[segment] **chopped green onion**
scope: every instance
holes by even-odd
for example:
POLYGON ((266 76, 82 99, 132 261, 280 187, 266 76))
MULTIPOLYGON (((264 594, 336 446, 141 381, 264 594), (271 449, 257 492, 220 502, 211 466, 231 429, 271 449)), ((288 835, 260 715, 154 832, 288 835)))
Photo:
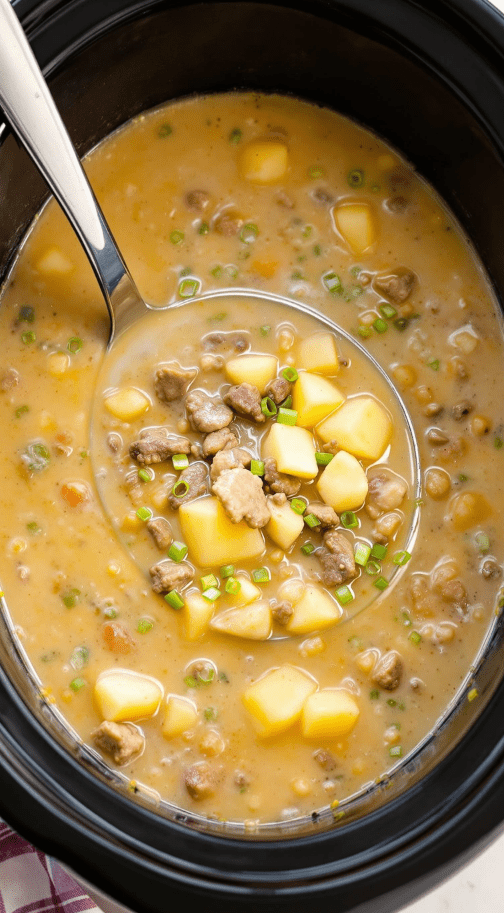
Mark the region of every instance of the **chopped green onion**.
POLYGON ((170 240, 172 244, 177 245, 181 243, 184 239, 185 233, 179 230, 175 230, 170 233, 170 240))
POLYGON ((277 423, 283 424, 291 426, 296 426, 298 414, 297 411, 291 409, 287 409, 283 407, 279 407, 277 417, 277 423))
POLYGON ((404 611, 403 610, 402 615, 403 620, 402 622, 403 626, 410 627, 412 624, 411 618, 409 616, 408 612, 404 611))
POLYGON ((380 305, 378 309, 381 315, 385 318, 390 320, 397 315, 397 311, 391 304, 385 303, 380 305))
POLYGON ((220 322, 226 319, 229 313, 225 312, 219 312, 208 318, 209 323, 210 322, 220 322))
POLYGON ((89 659, 89 650, 86 646, 82 645, 75 648, 72 652, 70 660, 70 664, 75 671, 79 671, 88 663, 89 659))
POLYGON ((186 556, 188 552, 188 548, 187 545, 179 541, 174 541, 169 548, 167 553, 168 557, 177 563, 180 563, 186 556))
POLYGON ((173 609, 178 610, 182 609, 184 605, 184 601, 175 589, 166 594, 164 597, 165 600, 173 609))
POLYGON ((28 332, 24 332, 21 336, 22 342, 27 345, 33 343, 36 339, 36 335, 34 331, 26 331, 28 332))
POLYGON ((208 674, 206 678, 204 675, 203 670, 199 670, 197 674, 197 680, 204 684, 210 684, 213 680, 215 676, 215 672, 214 668, 210 667, 208 669, 208 674))
POLYGON ((50 461, 50 455, 46 446, 40 442, 34 442, 27 445, 23 455, 23 461, 27 464, 29 471, 37 472, 46 469, 50 461))
POLYGON ((234 128, 230 133, 228 138, 230 143, 236 145, 241 141, 242 137, 242 130, 238 128, 234 128))
POLYGON ((376 318, 373 323, 373 326, 378 333, 382 334, 386 332, 388 328, 388 323, 381 318, 376 318))
POLYGON ((435 371, 439 370, 440 366, 440 362, 439 359, 433 359, 427 362, 427 366, 431 367, 435 371))
POLYGON ((260 334, 265 337, 265 336, 269 335, 269 334, 271 330, 271 326, 267 325, 262 325, 260 328, 260 334))
POLYGON ((307 555, 307 556, 311 554, 315 551, 315 546, 310 542, 308 542, 301 546, 301 550, 303 554, 307 555))
POLYGON ((398 745, 397 746, 393 746, 389 748, 389 754, 391 757, 395 757, 399 758, 402 757, 402 747, 398 745))
POLYGON ((232 565, 227 565, 220 568, 220 576, 224 579, 234 576, 235 572, 235 567, 232 565))
POLYGON ((184 299, 192 297, 197 294, 200 288, 200 280, 193 278, 186 278, 181 281, 179 285, 178 290, 179 297, 184 299))
POLYGON ((222 266, 218 265, 217 265, 210 270, 210 274, 215 278, 220 278, 222 275, 223 271, 222 266))
POLYGON ((142 507, 136 510, 136 514, 139 519, 145 522, 151 519, 153 515, 153 511, 147 507, 142 507))
POLYGON ((382 591, 387 588, 389 584, 387 580, 383 576, 379 576, 374 582, 374 586, 378 589, 382 591))
POLYGON ((73 354, 78 353, 82 349, 83 345, 83 340, 78 337, 71 337, 68 341, 67 345, 67 349, 73 354))
POLYGON ((221 591, 217 588, 212 586, 204 590, 202 594, 205 599, 210 602, 214 602, 221 597, 221 591))
POLYGON ((344 585, 336 589, 335 594, 337 598, 341 605, 345 605, 352 601, 355 598, 354 595, 348 586, 344 585))
POLYGON ((265 469, 264 462, 257 460, 252 460, 251 462, 250 469, 251 473, 258 476, 263 476, 265 469))
POLYGON ((184 678, 184 682, 188 687, 193 688, 199 687, 198 686, 198 680, 193 676, 187 676, 184 678))
POLYGON ((87 683, 85 679, 80 677, 76 677, 71 681, 69 686, 72 691, 76 693, 80 691, 84 687, 85 687, 87 683))
POLYGON ((277 414, 277 406, 271 398, 266 396, 261 401, 261 410, 263 414, 267 417, 271 417, 277 414))
POLYGON ((177 453, 172 456, 172 463, 175 470, 181 470, 185 469, 189 466, 189 462, 187 454, 177 453))
POLYGON ((289 394, 286 398, 286 399, 282 401, 281 406, 286 409, 290 409, 292 406, 292 396, 289 394))
POLYGON ((420 644, 422 640, 420 633, 414 630, 409 635, 409 639, 416 645, 420 644))
POLYGON ((495 437, 494 440, 494 447, 497 449, 501 449, 504 445, 504 441, 499 437, 495 437))
POLYGON ((219 673, 219 680, 227 684, 230 680, 226 673, 227 672, 221 671, 219 673))
POLYGON ((62 601, 67 608, 73 608, 79 602, 80 596, 80 591, 76 588, 72 588, 65 591, 61 596, 62 601))
POLYGON ((296 514, 301 515, 305 512, 307 505, 305 501, 299 498, 294 498, 289 502, 291 508, 296 514))
POLYGON ((204 718, 208 721, 212 721, 216 720, 218 715, 216 709, 212 707, 208 707, 204 709, 204 718))
POLYGON ((230 576, 226 581, 224 589, 226 593, 233 595, 238 595, 241 589, 241 585, 240 581, 235 578, 236 577, 230 576))
POLYGON ((388 698, 386 702, 388 706, 393 707, 397 706, 397 702, 395 699, 391 698, 388 698))
POLYGON ((162 123, 158 129, 158 136, 161 138, 165 138, 172 134, 173 131, 171 125, 168 123, 162 123))
POLYGON ((305 239, 306 238, 310 237, 313 230, 313 226, 308 224, 303 228, 302 235, 305 239))
POLYGON ((401 317, 394 319, 393 324, 396 329, 401 332, 407 328, 409 324, 409 320, 404 317, 401 317))
POLYGON ((342 513, 340 518, 342 523, 345 528, 349 529, 358 527, 359 523, 358 519, 356 515, 353 511, 346 511, 342 513))
POLYGON ((259 229, 255 223, 245 223, 242 228, 239 235, 241 241, 246 244, 250 244, 255 241, 259 233, 259 229))
POLYGON ((19 418, 24 414, 28 412, 29 412, 29 406, 25 404, 16 409, 15 412, 16 417, 19 418))
POLYGON ((310 528, 314 528, 321 525, 321 521, 312 513, 304 515, 304 520, 310 528))
POLYGON ((201 585, 203 590, 206 590, 212 588, 218 588, 219 582, 213 573, 200 578, 201 585))
POLYGON ((364 183, 364 173, 362 169, 353 169, 348 173, 347 178, 348 183, 351 188, 356 189, 362 187, 364 183))
POLYGON ((41 533, 42 531, 41 527, 39 525, 36 521, 32 521, 28 523, 26 527, 29 532, 33 535, 37 535, 41 533))
POLYGON ((138 470, 138 476, 141 481, 145 483, 152 481, 154 477, 154 470, 142 468, 138 470))
POLYGON ((297 270, 291 274, 291 279, 294 281, 304 281, 304 277, 301 271, 297 270))
POLYGON ((395 555, 393 559, 393 563, 399 566, 403 566, 408 563, 411 558, 411 554, 406 551, 400 551, 395 555))
POLYGON ((477 545, 480 552, 485 553, 489 551, 490 547, 490 541, 488 535, 480 532, 476 534, 475 539, 477 545))
POLYGON ((365 566, 366 573, 370 575, 375 575, 379 573, 381 569, 380 565, 377 561, 369 560, 365 566))
POLYGON ((263 568, 256 569, 252 571, 252 578, 255 583, 266 583, 270 581, 271 577, 269 569, 266 567, 261 567, 263 568))
POLYGON ((189 483, 185 480, 179 479, 173 486, 171 492, 177 499, 181 499, 185 497, 189 490, 189 483))
POLYGON ((369 558, 371 551, 371 547, 363 542, 358 542, 355 547, 355 563, 363 567, 365 566, 369 558))
POLYGON ((225 268, 226 273, 230 279, 236 279, 238 275, 239 271, 237 267, 233 264, 228 264, 225 268))
POLYGON ((379 699, 380 695, 380 691, 376 689, 374 689, 370 692, 370 696, 369 694, 371 700, 375 700, 379 699))
POLYGON ((333 294, 340 294, 343 288, 340 277, 334 272, 330 272, 322 276, 323 283, 327 290, 333 294))
POLYGON ((186 276, 191 275, 192 271, 191 267, 184 267, 180 272, 178 277, 182 278, 186 276))
POLYGON ((388 546, 377 543, 374 543, 371 550, 371 556, 373 559, 382 560, 387 556, 388 546))
POLYGON ((358 335, 362 337, 363 338, 369 338, 372 334, 372 328, 368 326, 359 326, 357 330, 358 335))
POLYGON ((313 248, 313 254, 316 256, 321 256, 322 252, 322 248, 320 244, 315 244, 313 248))
POLYGON ((310 178, 314 179, 318 179, 324 177, 324 170, 319 166, 311 166, 308 170, 308 174, 310 178))
POLYGON ((209 233, 210 229, 208 222, 204 221, 202 221, 198 229, 198 234, 203 235, 205 235, 209 233))
POLYGON ((335 454, 323 452, 316 452, 315 455, 316 463, 321 466, 325 466, 329 464, 332 460, 335 454))
POLYGON ((18 322, 24 321, 29 323, 33 323, 35 319, 35 312, 33 307, 26 305, 20 308, 18 316, 18 322))
POLYGON ((357 635, 353 635, 348 639, 348 643, 354 648, 358 650, 362 650, 363 648, 363 642, 361 638, 360 639, 357 635))
POLYGON ((294 367, 286 367, 282 372, 282 377, 288 381, 293 383, 298 380, 299 375, 297 371, 294 367))
POLYGON ((146 618, 143 618, 138 621, 137 628, 136 627, 137 632, 141 634, 145 634, 152 630, 153 626, 153 622, 146 618))

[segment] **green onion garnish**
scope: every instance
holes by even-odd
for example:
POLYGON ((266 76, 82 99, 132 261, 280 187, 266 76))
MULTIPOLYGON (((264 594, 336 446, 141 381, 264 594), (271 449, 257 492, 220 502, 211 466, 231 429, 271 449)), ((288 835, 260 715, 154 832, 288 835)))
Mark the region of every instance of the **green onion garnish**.
POLYGON ((217 265, 210 270, 210 274, 215 278, 221 278, 223 271, 223 270, 221 265, 217 265))
POLYGON ((178 470, 182 470, 187 468, 189 465, 188 455, 179 453, 172 456, 172 462, 174 469, 178 470))
POLYGON ((323 452, 316 452, 315 455, 316 463, 321 466, 325 466, 329 464, 332 460, 335 454, 323 452))
POLYGON ((393 324, 396 329, 401 332, 405 330, 409 324, 409 320, 404 317, 401 317, 394 319, 393 324))
POLYGON ((295 426, 297 422, 298 413, 294 410, 285 408, 283 407, 279 407, 277 417, 277 423, 283 424, 291 426, 295 426))
POLYGON ((348 173, 347 178, 348 183, 351 188, 356 189, 362 187, 364 183, 364 174, 363 170, 359 169, 353 169, 348 173))
POLYGON ((365 566, 366 573, 370 575, 375 575, 379 573, 381 569, 380 564, 376 561, 372 560, 368 560, 367 564, 365 566))
POLYGON ((215 676, 215 671, 213 667, 209 667, 207 677, 205 677, 202 669, 198 673, 198 681, 204 684, 210 684, 213 680, 215 676))
POLYGON ((235 578, 236 577, 230 576, 226 581, 224 589, 226 593, 233 595, 237 595, 241 589, 241 585, 240 581, 235 578))
POLYGON ((184 682, 189 688, 194 688, 198 687, 199 682, 198 681, 194 676, 187 676, 184 678, 184 682))
POLYGON ((324 176, 324 170, 319 166, 311 166, 308 170, 308 174, 310 178, 314 179, 318 179, 324 176))
POLYGON ((228 138, 230 143, 236 145, 241 141, 242 137, 242 130, 238 128, 234 128, 230 133, 228 138))
POLYGON ((382 591, 387 588, 389 584, 387 580, 383 576, 379 576, 374 582, 374 586, 378 589, 382 591))
POLYGON ((322 248, 320 244, 315 244, 313 247, 313 254, 316 256, 321 256, 322 254, 322 248))
POLYGON ((355 528, 360 524, 356 515, 353 511, 346 511, 342 513, 340 518, 343 526, 348 529, 355 528))
POLYGON ((29 323, 33 323, 35 319, 35 312, 33 307, 26 305, 20 308, 18 316, 18 322, 24 321, 29 323))
POLYGON ((387 303, 379 305, 379 311, 382 316, 383 317, 390 320, 397 315, 397 310, 391 305, 387 303))
POLYGON ((323 283, 327 290, 333 294, 340 294, 343 288, 340 277, 334 272, 330 272, 322 276, 323 283))
POLYGON ((371 553, 371 547, 363 542, 358 542, 355 547, 355 563, 363 567, 366 565, 368 560, 371 553))
POLYGON ((83 340, 78 337, 71 337, 68 341, 67 345, 67 349, 73 354, 78 353, 82 349, 83 345, 83 340))
POLYGON ((15 415, 18 419, 19 418, 24 414, 28 412, 29 412, 29 406, 25 404, 16 409, 15 411, 15 415))
POLYGON ((237 267, 233 264, 228 264, 225 268, 226 273, 228 277, 232 279, 236 279, 238 275, 239 271, 237 267))
POLYGON ((440 369, 440 363, 439 359, 432 359, 426 363, 429 367, 436 371, 440 369))
POLYGON ((209 233, 210 229, 208 222, 204 221, 202 221, 198 229, 198 234, 203 235, 205 235, 209 233))
POLYGON ((283 402, 282 400, 281 406, 286 409, 288 409, 292 408, 292 396, 289 394, 283 402))
POLYGON ((88 663, 89 659, 89 650, 86 646, 82 645, 75 648, 72 652, 70 660, 70 663, 74 670, 79 671, 88 663))
POLYGON ((399 566, 404 566, 411 558, 411 554, 406 551, 401 551, 396 554, 393 559, 393 563, 399 566))
POLYGON ((169 136, 173 131, 171 125, 168 123, 162 123, 158 129, 158 136, 161 138, 165 138, 169 136))
POLYGON ((337 598, 341 605, 345 605, 354 600, 354 595, 348 586, 344 585, 336 589, 335 594, 337 598))
POLYGON ((41 533, 42 529, 36 521, 30 521, 26 526, 27 530, 33 535, 37 535, 41 533))
POLYGON ((358 650, 362 650, 363 648, 363 642, 361 638, 360 638, 356 635, 352 635, 348 640, 349 644, 354 648, 358 650))
POLYGON ((357 330, 358 335, 362 337, 363 338, 369 338, 372 334, 372 328, 368 326, 359 326, 357 330))
POLYGON ((292 367, 286 367, 282 372, 283 378, 290 382, 294 383, 298 379, 299 375, 296 369, 292 367))
POLYGON ((61 596, 62 601, 67 608, 73 608, 79 602, 80 596, 80 591, 76 588, 72 588, 65 591, 61 596))
POLYGON ((373 326, 378 333, 382 334, 386 332, 388 328, 388 323, 381 318, 376 318, 373 323, 373 326))
POLYGON ((152 630, 153 626, 153 622, 146 618, 141 618, 138 622, 136 630, 141 634, 145 634, 152 630))
POLYGON ((203 710, 204 718, 208 721, 213 721, 217 719, 218 714, 216 709, 212 707, 208 707, 203 710))
POLYGON ((203 590, 211 588, 218 588, 219 582, 213 573, 200 578, 201 585, 203 590))
POLYGON ((72 691, 76 693, 86 686, 87 683, 85 679, 80 677, 76 677, 71 681, 69 686, 72 691))
POLYGON ((304 515, 304 520, 310 528, 314 528, 321 525, 320 520, 312 513, 304 515))
POLYGON ((27 465, 29 470, 34 472, 46 469, 50 461, 50 455, 46 446, 40 442, 35 442, 28 444, 24 452, 24 461, 27 465))
POLYGON ((181 281, 179 285, 178 290, 179 297, 184 299, 192 297, 198 293, 200 286, 200 280, 193 278, 186 278, 181 281))
POLYGON ((187 545, 179 541, 173 541, 167 553, 168 557, 177 563, 180 563, 186 556, 188 552, 188 548, 187 545))
POLYGON ((251 462, 250 469, 251 473, 258 476, 263 476, 265 469, 264 462, 257 460, 252 460, 251 462))
POLYGON ((269 334, 271 330, 271 326, 267 325, 262 325, 260 328, 260 334, 265 337, 265 336, 269 335, 269 334))
POLYGON ((371 550, 371 556, 373 559, 382 560, 387 556, 388 546, 377 543, 374 543, 371 550))
POLYGON ((501 449, 504 445, 504 441, 499 437, 495 437, 494 440, 494 447, 497 449, 501 449))
POLYGON ((255 241, 259 233, 259 229, 255 223, 245 223, 242 228, 239 235, 241 241, 246 244, 250 244, 255 241))
POLYGON ((184 601, 175 589, 164 596, 165 601, 175 610, 180 610, 184 605, 184 601))
POLYGON ((277 406, 271 398, 266 396, 261 401, 261 410, 263 414, 267 417, 271 417, 277 414, 277 406))
POLYGON ((307 505, 305 501, 299 498, 294 498, 289 502, 291 508, 296 514, 301 515, 305 512, 307 505))
POLYGON ((183 232, 179 230, 175 230, 170 233, 170 240, 172 244, 177 245, 183 241, 185 236, 183 232))
POLYGON ((153 511, 147 507, 142 507, 136 510, 136 514, 139 519, 145 522, 151 519, 153 515, 153 511))
POLYGON ((138 476, 141 481, 145 483, 152 481, 154 477, 154 471, 151 469, 142 468, 138 470, 138 476))
POLYGON ((252 578, 255 583, 266 583, 270 581, 271 577, 269 569, 266 567, 261 567, 263 568, 256 569, 252 571, 252 578))
POLYGON ((21 336, 22 342, 27 345, 33 343, 36 339, 36 335, 34 331, 26 331, 28 332, 24 332, 21 336))
POLYGON ((221 597, 221 592, 217 587, 212 586, 204 590, 202 594, 205 599, 210 602, 214 602, 221 597))
POLYGON ((398 758, 402 757, 402 747, 398 745, 397 746, 393 746, 389 748, 389 756, 394 757, 398 758))
POLYGON ((376 689, 374 689, 370 692, 370 696, 369 694, 371 700, 375 700, 379 699, 380 695, 380 691, 376 689))
POLYGON ((315 546, 310 542, 308 542, 301 546, 301 550, 303 554, 308 555, 312 554, 315 550, 315 546))
POLYGON ((227 565, 220 568, 220 576, 224 579, 234 576, 235 572, 235 567, 232 565, 227 565))
POLYGON ((412 642, 416 645, 420 644, 422 640, 420 633, 414 630, 410 633, 409 638, 412 642))
POLYGON ((185 480, 179 479, 173 486, 171 492, 177 499, 181 499, 185 497, 189 490, 189 483, 185 480))
POLYGON ((391 698, 388 698, 386 702, 388 706, 393 707, 397 706, 397 702, 395 699, 391 698))

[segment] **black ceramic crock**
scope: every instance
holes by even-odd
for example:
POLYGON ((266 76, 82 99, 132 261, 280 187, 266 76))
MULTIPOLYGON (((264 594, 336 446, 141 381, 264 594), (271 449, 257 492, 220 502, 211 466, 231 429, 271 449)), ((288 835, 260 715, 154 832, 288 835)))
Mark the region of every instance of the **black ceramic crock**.
MULTIPOLYGON (((474 243, 501 300, 504 289, 504 261, 501 225, 504 196, 504 18, 484 0, 304 0, 204 2, 145 0, 14 0, 14 7, 27 32, 76 146, 82 154, 131 116, 176 96, 238 88, 287 92, 329 106, 354 118, 394 144, 441 193, 474 243)), ((301 911, 309 904, 321 911, 389 912, 426 890, 484 846, 504 821, 504 626, 498 621, 474 676, 480 699, 471 703, 464 694, 435 737, 427 741, 397 775, 363 799, 345 819, 311 821, 300 831, 286 829, 247 839, 217 824, 203 828, 197 820, 158 812, 153 804, 134 802, 96 769, 41 699, 13 644, 4 618, 0 641, 0 814, 33 843, 57 857, 98 888, 139 913, 203 907, 207 913, 253 909, 301 911)), ((31 164, 4 127, 0 137, 0 276, 5 275, 19 242, 47 192, 31 164)))

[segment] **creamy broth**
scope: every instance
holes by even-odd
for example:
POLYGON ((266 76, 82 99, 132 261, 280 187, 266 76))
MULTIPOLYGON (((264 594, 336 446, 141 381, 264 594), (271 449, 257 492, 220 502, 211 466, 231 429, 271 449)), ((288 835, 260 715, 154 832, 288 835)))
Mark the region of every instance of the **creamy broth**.
MULTIPOLYGON (((336 114, 287 98, 235 94, 188 100, 142 116, 113 136, 89 157, 86 169, 143 296, 154 305, 232 286, 287 295, 310 306, 354 338, 384 367, 403 397, 415 427, 422 467, 422 490, 418 498, 407 433, 391 389, 356 346, 335 334, 339 360, 334 372, 312 371, 340 388, 347 400, 370 394, 392 419, 393 434, 376 459, 359 459, 369 481, 381 464, 407 484, 401 502, 371 518, 368 507, 355 503, 356 523, 336 527, 350 541, 387 546, 373 576, 358 566, 359 575, 344 582, 355 598, 346 603, 321 578, 322 530, 307 526, 288 549, 268 539, 257 557, 235 561, 232 578, 252 580, 255 571, 267 568, 268 580, 257 583, 261 599, 274 607, 292 578, 325 592, 334 607, 335 623, 291 635, 274 622, 264 640, 231 636, 208 627, 195 639, 188 637, 187 604, 178 610, 152 589, 149 568, 166 557, 145 526, 150 516, 167 518, 175 541, 184 544, 184 531, 168 497, 179 476, 170 459, 144 466, 129 453, 144 428, 165 425, 194 444, 205 442, 185 414, 187 391, 204 390, 221 401, 230 384, 225 364, 250 352, 277 357, 277 371, 302 368, 301 346, 305 338, 328 331, 324 323, 267 301, 236 296, 230 306, 211 299, 156 316, 151 341, 140 338, 96 398, 92 441, 90 435, 92 398, 107 337, 107 317, 90 269, 60 211, 51 201, 33 226, 4 291, 0 316, 4 343, 0 414, 9 433, 2 445, 1 579, 17 634, 45 691, 77 733, 136 789, 146 788, 188 811, 248 823, 282 820, 340 804, 386 775, 432 731, 463 684, 473 700, 469 674, 500 604, 502 545, 498 521, 502 499, 502 385, 495 367, 504 357, 500 321, 483 273, 453 219, 413 170, 381 141, 336 114), (343 735, 306 736, 298 714, 285 730, 264 738, 259 733, 245 693, 275 669, 298 669, 316 689, 349 695, 358 718, 343 735), (114 669, 151 679, 161 698, 151 712, 117 719, 139 735, 138 752, 117 765, 94 734, 105 718, 95 685, 114 669), (157 366, 174 362, 193 373, 182 396, 170 405, 156 396, 152 377, 157 366), (126 386, 145 393, 149 410, 124 421, 102 406, 105 397, 126 386), (247 167, 247 150, 263 139, 280 151, 279 171, 262 184, 247 167), (178 735, 167 734, 164 720, 170 695, 193 707, 195 717, 178 735), (342 218, 352 206, 366 215, 367 242, 360 248, 342 218), (395 510, 401 521, 391 534, 377 538, 374 523, 395 510), (195 767, 208 773, 211 789, 199 792, 186 773, 195 767), (380 662, 399 656, 400 675, 380 675, 380 662), (419 516, 419 532, 409 554, 409 538, 419 516)), ((194 578, 177 590, 183 604, 192 590, 202 591, 200 576, 216 575, 216 615, 233 604, 218 565, 196 565, 194 578)), ((231 428, 256 462, 263 459, 260 440, 277 420, 255 423, 235 414, 231 428)), ((313 478, 292 497, 321 502, 313 478)), ((211 464, 213 459, 189 453, 187 461, 211 464)))

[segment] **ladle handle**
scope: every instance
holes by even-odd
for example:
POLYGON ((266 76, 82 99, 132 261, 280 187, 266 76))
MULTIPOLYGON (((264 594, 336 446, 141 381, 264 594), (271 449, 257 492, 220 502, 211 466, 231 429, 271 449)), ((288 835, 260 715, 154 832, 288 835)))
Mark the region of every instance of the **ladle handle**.
POLYGON ((111 337, 116 329, 113 296, 120 285, 140 298, 93 192, 19 21, 8 0, 0 0, 0 104, 13 130, 26 149, 63 209, 77 234, 91 263, 105 298, 111 319, 112 327, 111 337))

